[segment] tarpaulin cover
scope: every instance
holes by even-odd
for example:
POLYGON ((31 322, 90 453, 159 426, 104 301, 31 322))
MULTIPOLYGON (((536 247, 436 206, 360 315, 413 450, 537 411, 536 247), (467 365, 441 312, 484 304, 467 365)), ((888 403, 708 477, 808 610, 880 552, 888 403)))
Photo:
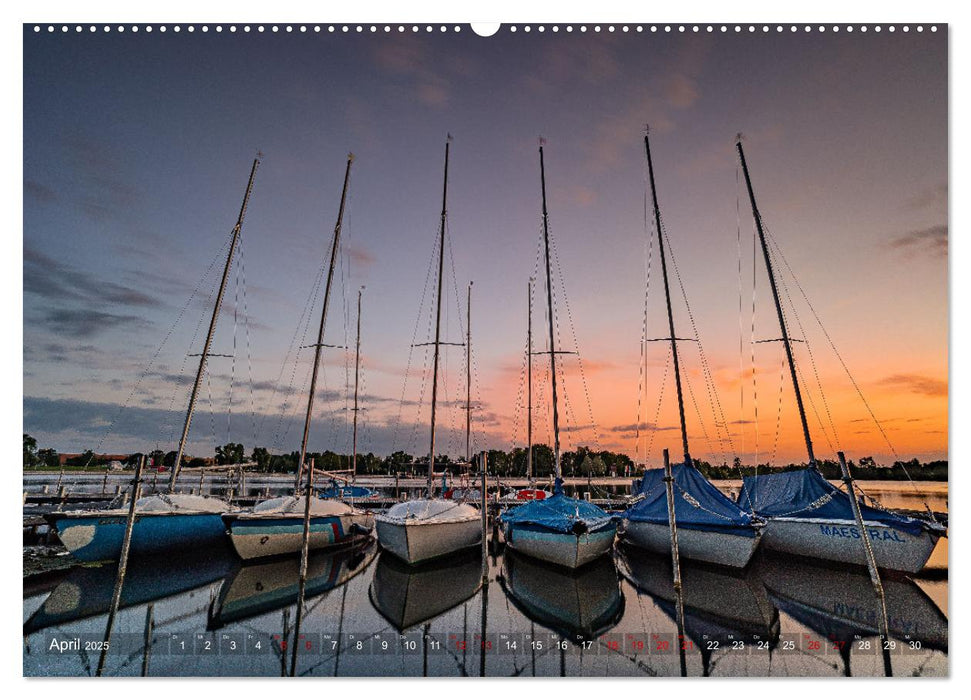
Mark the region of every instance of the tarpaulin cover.
POLYGON ((571 533, 575 532, 575 524, 583 521, 588 531, 595 531, 611 522, 614 518, 598 506, 586 501, 568 497, 562 492, 562 482, 557 480, 552 497, 541 500, 535 500, 510 509, 501 515, 500 519, 503 523, 537 525, 554 532, 571 533))
MULTIPOLYGON (((752 537, 756 534, 752 516, 723 494, 694 467, 678 464, 672 466, 676 523, 679 528, 702 530, 713 530, 752 537)), ((632 494, 644 494, 644 498, 625 512, 624 518, 631 521, 653 523, 666 526, 668 522, 668 511, 664 469, 646 470, 642 479, 634 480, 632 494)))
MULTIPOLYGON (((831 520, 844 520, 853 521, 855 517, 849 496, 831 484, 815 469, 809 468, 774 474, 745 477, 738 501, 741 506, 750 508, 757 514, 768 518, 785 516, 831 520)), ((905 533, 917 535, 926 527, 933 527, 933 524, 887 511, 861 505, 861 511, 864 521, 879 522, 905 533)))
POLYGON ((319 492, 319 496, 323 498, 371 498, 375 493, 370 489, 361 486, 349 485, 339 486, 333 483, 332 486, 319 492))

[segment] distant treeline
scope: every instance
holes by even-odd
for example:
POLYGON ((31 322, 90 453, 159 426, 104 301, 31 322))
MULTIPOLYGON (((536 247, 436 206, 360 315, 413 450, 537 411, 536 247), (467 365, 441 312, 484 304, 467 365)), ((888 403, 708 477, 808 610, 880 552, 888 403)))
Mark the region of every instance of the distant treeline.
MULTIPOLYGON (((182 465, 189 467, 237 464, 244 462, 255 462, 255 470, 268 473, 294 473, 300 453, 272 454, 264 447, 255 447, 248 456, 241 443, 228 443, 217 448, 213 457, 183 456, 182 465)), ((639 472, 629 455, 581 446, 560 455, 563 474, 570 477, 630 476, 639 472)), ((907 480, 942 481, 948 480, 948 463, 945 459, 921 464, 920 460, 898 461, 888 466, 878 465, 871 456, 848 462, 853 477, 870 480, 907 480)), ((427 471, 428 456, 414 456, 401 450, 383 458, 370 453, 357 455, 357 472, 362 475, 423 474, 427 471)), ((716 465, 696 457, 695 464, 708 479, 733 479, 769 471, 789 471, 805 467, 806 463, 781 466, 761 464, 757 467, 745 465, 737 457, 733 463, 716 465)), ((508 452, 496 449, 488 451, 488 468, 490 473, 506 478, 527 476, 527 450, 518 447, 508 452)), ((59 467, 59 454, 52 449, 37 449, 36 440, 24 433, 24 467, 30 468, 59 467)), ((351 469, 351 455, 325 451, 308 453, 318 471, 338 471, 351 469)), ((120 460, 127 467, 134 467, 144 454, 152 467, 173 467, 177 452, 155 450, 147 453, 134 453, 120 460)), ((533 445, 533 474, 541 479, 553 471, 553 451, 547 444, 533 445)), ((68 467, 100 467, 107 463, 104 457, 87 450, 65 462, 68 467)), ((439 472, 447 468, 456 473, 467 468, 464 458, 436 455, 435 468, 439 472)), ((817 463, 826 479, 840 479, 841 473, 838 461, 823 460, 817 463)))

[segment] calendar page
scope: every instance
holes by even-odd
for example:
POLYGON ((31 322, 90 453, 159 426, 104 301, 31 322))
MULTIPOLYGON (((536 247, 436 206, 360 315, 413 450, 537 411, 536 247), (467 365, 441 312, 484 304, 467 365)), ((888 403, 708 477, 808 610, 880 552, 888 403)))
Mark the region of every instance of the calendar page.
POLYGON ((948 675, 948 235, 949 31, 947 23, 556 23, 117 22, 23 23, 23 675, 30 677, 936 677, 948 675))

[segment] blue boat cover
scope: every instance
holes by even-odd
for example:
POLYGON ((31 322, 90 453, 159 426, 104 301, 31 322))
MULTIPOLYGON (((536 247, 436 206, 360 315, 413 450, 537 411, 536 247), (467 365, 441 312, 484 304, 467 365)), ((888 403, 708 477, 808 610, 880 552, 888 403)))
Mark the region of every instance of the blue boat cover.
POLYGON ((588 531, 594 531, 610 523, 614 518, 596 505, 582 500, 565 496, 562 487, 562 480, 557 479, 554 485, 554 496, 541 500, 533 500, 505 511, 500 517, 500 521, 506 524, 536 525, 553 532, 574 533, 576 523, 583 522, 588 531))
MULTIPOLYGON (((854 520, 853 506, 848 495, 828 482, 816 469, 807 468, 794 471, 746 477, 738 499, 740 505, 749 507, 754 513, 766 517, 805 517, 829 520, 854 520)), ((860 508, 864 521, 878 522, 911 535, 917 535, 926 527, 933 528, 934 524, 861 504, 860 508)))
POLYGON ((327 499, 335 498, 339 499, 358 498, 368 498, 372 497, 374 492, 370 489, 363 487, 348 484, 340 487, 335 480, 331 480, 331 485, 329 488, 322 490, 318 493, 319 497, 327 499))
MULTIPOLYGON (((694 467, 681 464, 672 465, 676 524, 680 528, 724 532, 753 538, 756 534, 752 515, 742 509, 713 485, 694 467)), ((634 480, 632 493, 641 494, 645 497, 625 512, 624 519, 668 526, 668 511, 666 489, 664 479, 664 468, 646 470, 642 479, 634 480)))

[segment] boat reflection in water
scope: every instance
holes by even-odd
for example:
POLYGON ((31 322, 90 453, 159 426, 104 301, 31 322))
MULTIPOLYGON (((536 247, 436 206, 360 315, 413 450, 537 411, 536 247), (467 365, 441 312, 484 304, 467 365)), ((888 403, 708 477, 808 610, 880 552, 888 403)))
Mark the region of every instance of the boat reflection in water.
MULTIPOLYGON (((218 596, 210 608, 207 626, 210 631, 226 625, 294 605, 298 602, 300 557, 290 557, 240 566, 225 580, 218 596)), ((373 538, 343 549, 311 552, 308 561, 305 601, 342 586, 369 566, 377 553, 377 541, 373 538)))
MULTIPOLYGON (((751 569, 741 570, 682 559, 680 563, 685 617, 685 635, 701 653, 704 675, 709 675, 712 657, 716 651, 730 649, 734 642, 743 641, 747 646, 772 650, 778 643, 780 631, 779 615, 755 571, 751 569)), ((676 602, 670 557, 627 545, 617 546, 617 563, 621 573, 638 591, 647 594, 668 617, 677 623, 676 602)))
MULTIPOLYGON (((221 544, 210 548, 189 551, 169 556, 134 557, 129 560, 120 600, 119 610, 175 596, 213 583, 225 577, 238 561, 225 539, 221 544)), ((117 575, 117 564, 106 564, 101 566, 80 566, 73 569, 59 583, 40 607, 24 624, 23 633, 27 636, 52 626, 62 626, 91 617, 108 614, 117 575)))
POLYGON ((482 560, 480 550, 466 550, 459 553, 417 566, 409 566, 386 550, 380 554, 369 591, 370 602, 381 616, 400 632, 432 620, 469 599, 478 592, 482 584, 482 560))
POLYGON ((598 638, 616 625, 624 614, 625 603, 613 561, 609 556, 603 556, 578 569, 570 570, 517 554, 506 548, 503 557, 501 584, 507 596, 527 618, 557 633, 575 644, 598 638))
MULTIPOLYGON (((843 659, 845 675, 851 675, 850 654, 853 649, 872 655, 879 652, 880 618, 879 605, 867 570, 848 566, 828 566, 820 561, 765 553, 757 567, 770 600, 778 609, 831 642, 843 659), (872 644, 865 646, 860 643, 869 638, 872 644)), ((881 577, 885 595, 890 636, 907 647, 915 650, 948 652, 948 625, 946 616, 918 585, 905 576, 884 573, 881 577)))

